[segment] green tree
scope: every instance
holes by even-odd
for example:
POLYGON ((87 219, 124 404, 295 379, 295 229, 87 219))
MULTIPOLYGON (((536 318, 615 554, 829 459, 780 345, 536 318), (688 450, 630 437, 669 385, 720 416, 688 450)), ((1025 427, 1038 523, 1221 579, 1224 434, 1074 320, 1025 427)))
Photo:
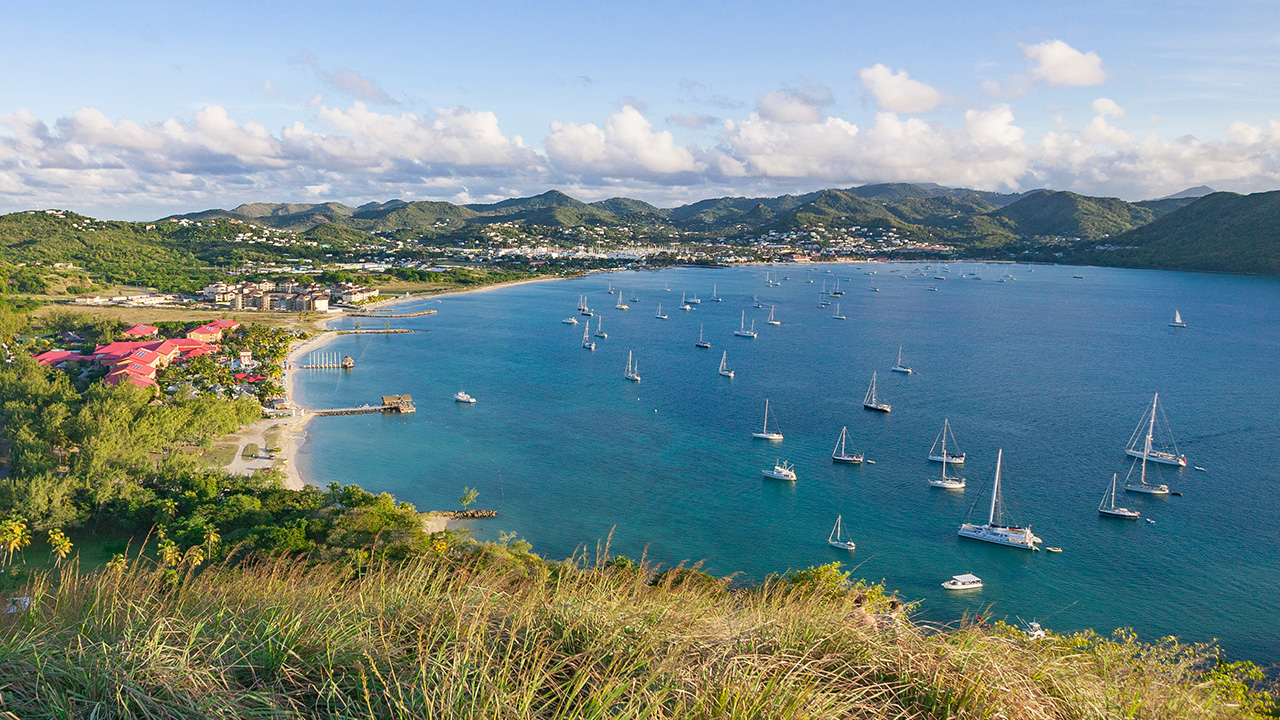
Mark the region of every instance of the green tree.
POLYGON ((56 556, 55 567, 67 558, 73 547, 73 543, 61 529, 54 529, 49 531, 48 536, 48 541, 50 548, 52 554, 56 556))
POLYGON ((463 493, 459 499, 460 503, 464 510, 471 504, 475 502, 478 497, 478 490, 464 486, 463 493))
POLYGON ((14 553, 29 545, 31 541, 31 535, 27 525, 23 519, 14 517, 0 523, 0 546, 5 550, 5 565, 10 564, 14 553))

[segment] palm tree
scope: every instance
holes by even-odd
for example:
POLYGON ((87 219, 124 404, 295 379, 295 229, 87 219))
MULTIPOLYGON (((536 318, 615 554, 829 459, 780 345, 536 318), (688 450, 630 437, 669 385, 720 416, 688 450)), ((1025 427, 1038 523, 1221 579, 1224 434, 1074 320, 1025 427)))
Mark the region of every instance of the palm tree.
POLYGON ((58 566, 69 554, 73 547, 73 543, 60 528, 49 531, 48 540, 51 551, 56 557, 55 566, 58 566))
POLYGON ((478 491, 472 488, 464 487, 462 495, 459 500, 464 510, 478 498, 478 491))
POLYGON ((30 544, 31 540, 31 534, 24 520, 20 518, 11 518, 0 524, 0 542, 5 552, 5 566, 11 562, 13 553, 30 544))

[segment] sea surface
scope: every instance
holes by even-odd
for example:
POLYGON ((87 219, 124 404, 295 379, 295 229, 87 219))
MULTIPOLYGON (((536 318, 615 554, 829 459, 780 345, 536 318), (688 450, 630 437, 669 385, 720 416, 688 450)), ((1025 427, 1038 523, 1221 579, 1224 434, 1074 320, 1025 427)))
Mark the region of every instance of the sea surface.
MULTIPOLYGON (((409 302, 396 311, 439 310, 435 315, 389 321, 415 334, 341 336, 322 350, 352 355, 353 371, 298 371, 297 399, 310 409, 377 403, 381 394, 412 394, 418 414, 316 418, 298 462, 310 481, 355 483, 429 509, 456 509, 464 485, 479 489, 477 507, 497 509, 501 517, 473 525, 482 538, 513 530, 549 558, 590 551, 611 535, 611 551, 668 565, 700 563, 709 572, 749 579, 835 560, 919 603, 922 619, 948 623, 966 612, 1039 621, 1053 630, 1134 628, 1147 640, 1175 634, 1189 641, 1219 640, 1232 656, 1280 663, 1280 280, 1267 278, 1093 268, 953 263, 754 267, 603 274, 409 302), (1123 449, 1156 392, 1187 467, 1151 466, 1156 479, 1183 493, 1179 498, 1124 494, 1119 502, 1144 514, 1139 522, 1102 518, 1095 509, 1115 472, 1122 482, 1132 466, 1123 449), (1002 448, 1006 522, 1024 524, 1063 553, 1031 552, 960 539, 955 531, 965 519, 986 520, 997 450, 1002 448), (967 459, 963 494, 928 487, 942 467, 925 459, 946 417, 967 459), (834 466, 829 457, 841 427, 874 465, 834 466), (981 576, 986 588, 958 595, 940 589, 941 581, 965 571, 981 576), (756 441, 767 397, 784 441, 756 441), (838 514, 858 549, 834 550, 825 541, 838 514), (890 415, 866 411, 861 405, 873 372, 890 415), (839 279, 841 321, 818 305, 820 290, 839 279), (594 352, 582 348, 583 324, 562 324, 567 317, 604 324, 594 352), (763 478, 777 458, 793 463, 800 479, 793 484, 763 478), (629 350, 635 354, 642 383, 622 378, 629 350), (760 335, 753 340, 733 336, 744 314, 760 335), (891 372, 900 347, 913 375, 891 372), (574 310, 582 294, 598 315, 587 319, 574 310), (459 388, 478 398, 473 406, 451 401, 459 388), (735 379, 716 374, 724 350, 735 379), (681 292, 703 301, 682 312, 681 292), (1189 327, 1167 326, 1177 308, 1189 327), (713 348, 695 348, 700 328, 713 348), (610 284, 631 308, 619 311, 610 284), (781 326, 764 324, 772 307, 781 326)), ((363 328, 382 328, 385 321, 365 318, 363 328)))

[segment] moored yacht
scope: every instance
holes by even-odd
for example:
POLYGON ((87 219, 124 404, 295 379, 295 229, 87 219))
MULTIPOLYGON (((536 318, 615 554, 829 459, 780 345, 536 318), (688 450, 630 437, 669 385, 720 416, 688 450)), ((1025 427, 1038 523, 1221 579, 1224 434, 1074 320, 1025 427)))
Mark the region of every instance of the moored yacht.
POLYGON ((944 425, 929 452, 928 457, 929 461, 960 465, 965 462, 965 453, 955 451, 957 444, 949 425, 949 420, 944 419, 944 425), (951 438, 952 452, 947 451, 947 437, 951 438))
POLYGON ((750 330, 747 329, 745 325, 745 311, 743 311, 740 323, 740 329, 734 332, 735 336, 755 339, 758 335, 754 330, 754 319, 750 330))
POLYGON ((876 393, 876 375, 873 370, 873 376, 867 392, 864 398, 863 407, 866 409, 886 413, 891 412, 891 404, 879 402, 876 393))
POLYGON ((981 525, 965 522, 957 533, 962 537, 1028 550, 1039 550, 1036 543, 1043 542, 1031 532, 1030 526, 1022 527, 1003 524, 1004 510, 1000 493, 1002 453, 1002 448, 998 453, 997 462, 988 522, 981 525))
POLYGON ((657 310, 654 318, 658 319, 667 320, 668 316, 662 312, 661 302, 657 305, 657 310))
POLYGON ((1138 519, 1142 513, 1122 507, 1117 507, 1115 502, 1117 483, 1117 474, 1113 474, 1113 480, 1108 490, 1104 495, 1098 506, 1098 513, 1104 516, 1125 519, 1138 519))
POLYGON ((964 574, 954 576, 949 580, 943 582, 941 586, 945 589, 954 591, 979 589, 983 587, 983 583, 981 579, 975 575, 971 574, 964 574))
POLYGON ((842 516, 838 515, 837 519, 828 538, 828 544, 833 547, 840 549, 852 551, 856 549, 855 543, 851 540, 847 540, 843 539, 842 526, 842 516))
POLYGON ((707 349, 711 348, 711 344, 704 340, 703 333, 703 327, 700 325, 699 337, 697 342, 695 343, 695 347, 707 349))
POLYGON ((476 402, 475 398, 461 390, 452 397, 457 403, 472 404, 476 402))
POLYGON ((780 321, 776 320, 774 312, 776 306, 771 306, 769 316, 765 323, 776 327, 781 325, 780 321))
POLYGON ((1187 465, 1186 456, 1179 453, 1167 420, 1158 405, 1158 393, 1156 393, 1150 408, 1145 411, 1126 448, 1126 454, 1138 458, 1144 458, 1152 462, 1183 467, 1187 465), (1155 449, 1157 435, 1162 443, 1161 449, 1155 449), (1147 425, 1145 438, 1142 433, 1144 424, 1147 425), (1157 426, 1156 422, 1158 414, 1162 422, 1157 426))
POLYGON ((762 439, 773 441, 779 441, 783 440, 783 434, 776 430, 771 432, 768 427, 768 422, 770 411, 769 399, 766 400, 764 419, 762 430, 752 433, 753 438, 762 439))
POLYGON ((734 377, 734 370, 727 368, 727 350, 722 355, 722 360, 719 367, 719 375, 733 379, 734 377))
POLYGON ((862 464, 864 460, 864 455, 850 453, 846 450, 847 430, 847 426, 843 426, 836 444, 832 452, 832 460, 834 463, 849 464, 862 464))
POLYGON ((633 356, 632 351, 629 351, 627 365, 624 376, 627 380, 639 383, 641 379, 638 373, 638 362, 633 362, 633 356))
POLYGON ((762 471, 763 475, 768 478, 792 482, 797 481, 797 475, 794 470, 794 466, 784 461, 778 460, 772 469, 767 469, 762 471))
POLYGON ((913 374, 913 369, 902 364, 902 347, 900 346, 898 355, 897 364, 891 368, 892 371, 907 374, 913 374))

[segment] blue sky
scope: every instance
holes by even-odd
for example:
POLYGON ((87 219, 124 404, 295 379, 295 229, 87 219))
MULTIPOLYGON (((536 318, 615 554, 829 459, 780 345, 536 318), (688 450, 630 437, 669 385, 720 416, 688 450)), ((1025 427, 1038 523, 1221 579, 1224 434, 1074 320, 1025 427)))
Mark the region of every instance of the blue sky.
POLYGON ((1194 184, 1245 192, 1280 188, 1280 7, 1264 2, 1112 2, 1040 3, 698 3, 131 3, 124 10, 97 3, 6 3, 0 65, 0 210, 62 206, 106 217, 141 218, 248 201, 431 199, 482 201, 558 188, 586 200, 629 194, 666 206, 719 194, 766 194, 885 181, 930 182, 1006 191, 1051 187, 1136 199, 1165 195, 1194 184))

